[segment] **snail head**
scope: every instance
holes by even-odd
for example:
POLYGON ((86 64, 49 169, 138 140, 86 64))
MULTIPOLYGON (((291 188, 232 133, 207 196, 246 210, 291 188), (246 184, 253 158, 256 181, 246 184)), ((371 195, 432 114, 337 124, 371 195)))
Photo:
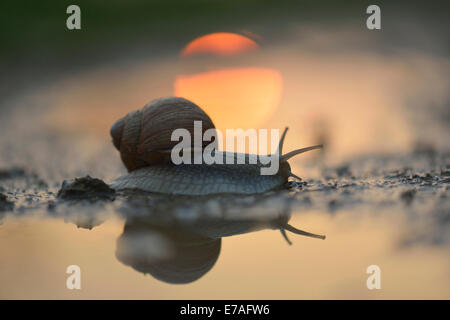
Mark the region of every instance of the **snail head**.
MULTIPOLYGON (((278 153, 280 155, 279 160, 280 164, 279 169, 279 174, 287 181, 289 177, 293 177, 299 180, 302 179, 291 172, 291 168, 288 162, 289 159, 299 154, 309 151, 323 148, 323 145, 316 145, 304 148, 294 150, 288 153, 283 155, 282 152, 284 142, 288 128, 287 126, 284 130, 279 142, 278 153)), ((292 244, 287 235, 286 231, 289 231, 295 234, 301 235, 309 237, 316 238, 324 240, 326 238, 324 235, 320 235, 307 232, 296 228, 292 226, 286 222, 279 228, 282 235, 289 245, 292 244)))
POLYGON ((297 155, 306 152, 317 149, 323 148, 323 145, 316 145, 304 148, 294 150, 283 155, 282 152, 283 146, 287 131, 289 130, 287 126, 284 130, 279 142, 278 150, 279 160, 279 174, 287 181, 289 177, 293 177, 299 180, 303 180, 291 172, 291 168, 288 162, 288 160, 297 155))

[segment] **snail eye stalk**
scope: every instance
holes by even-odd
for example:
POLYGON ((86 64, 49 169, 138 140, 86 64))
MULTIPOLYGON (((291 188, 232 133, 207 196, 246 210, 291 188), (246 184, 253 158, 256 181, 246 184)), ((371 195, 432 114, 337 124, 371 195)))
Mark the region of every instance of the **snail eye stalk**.
POLYGON ((316 145, 312 146, 295 150, 292 151, 284 155, 280 156, 280 162, 284 162, 297 155, 305 152, 317 149, 319 149, 323 148, 323 145, 316 145))
POLYGON ((283 229, 284 229, 296 234, 314 238, 318 238, 323 240, 327 237, 324 235, 320 235, 307 232, 296 228, 288 224, 286 224, 283 229))
POLYGON ((295 150, 292 151, 282 156, 282 152, 283 146, 287 132, 289 128, 285 126, 285 128, 279 142, 278 151, 278 155, 280 155, 280 162, 284 162, 288 160, 294 156, 311 150, 319 149, 323 148, 323 145, 316 145, 308 147, 295 150))
POLYGON ((287 132, 289 128, 287 127, 285 127, 285 128, 279 142, 278 150, 278 154, 280 155, 282 154, 282 150, 284 142, 287 132))

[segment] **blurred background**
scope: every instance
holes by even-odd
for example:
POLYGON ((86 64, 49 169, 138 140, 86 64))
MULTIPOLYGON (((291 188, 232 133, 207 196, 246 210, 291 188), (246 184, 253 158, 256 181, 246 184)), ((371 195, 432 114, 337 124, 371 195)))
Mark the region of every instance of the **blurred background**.
MULTIPOLYGON (((326 143, 330 160, 353 157, 359 154, 408 151, 418 146, 448 151, 450 111, 448 89, 449 63, 448 19, 446 2, 380 2, 382 14, 381 30, 368 30, 366 25, 368 1, 347 1, 345 5, 331 1, 132 1, 112 1, 107 4, 99 1, 80 1, 82 30, 67 30, 66 25, 68 1, 7 1, 2 3, 1 18, 1 58, 0 93, 2 109, 23 108, 28 114, 34 106, 46 106, 37 113, 43 118, 39 128, 60 134, 91 133, 103 139, 107 138, 110 125, 121 116, 144 105, 155 98, 172 95, 183 96, 194 101, 207 111, 218 128, 291 128, 287 142, 287 149, 319 142, 326 143)), ((2 118, 8 118, 4 110, 2 118)))
MULTIPOLYGON (((34 210, 47 215, 47 201, 53 199, 63 180, 90 174, 109 182, 126 171, 110 139, 109 128, 118 118, 156 98, 175 95, 185 97, 200 105, 211 117, 217 128, 290 128, 284 151, 323 142, 324 153, 313 153, 292 159, 293 172, 308 181, 311 191, 298 194, 300 207, 294 208, 298 225, 328 236, 326 241, 296 239, 296 247, 288 247, 273 230, 227 239, 216 267, 203 279, 190 286, 175 287, 141 275, 115 260, 115 242, 122 232, 124 222, 111 220, 91 232, 60 221, 6 221, 0 228, 0 298, 311 298, 449 298, 449 206, 448 185, 450 141, 449 50, 449 1, 270 1, 264 0, 188 1, 184 0, 120 1, 2 1, 0 8, 0 192, 15 200, 18 216, 34 210), (86 274, 86 290, 72 293, 63 287, 66 265, 79 263, 86 274), (365 267, 375 263, 382 267, 384 292, 367 291, 365 267), (381 7, 381 30, 366 29, 367 7, 373 3, 381 7), (67 9, 72 3, 81 7, 81 30, 66 29, 67 9), (400 235, 414 238, 409 249, 398 249, 400 235), (408 178, 419 192, 410 194, 404 183, 390 180, 408 178), (420 188, 428 173, 437 183, 420 188)), ((116 207, 75 208, 83 212, 116 212, 116 207)))

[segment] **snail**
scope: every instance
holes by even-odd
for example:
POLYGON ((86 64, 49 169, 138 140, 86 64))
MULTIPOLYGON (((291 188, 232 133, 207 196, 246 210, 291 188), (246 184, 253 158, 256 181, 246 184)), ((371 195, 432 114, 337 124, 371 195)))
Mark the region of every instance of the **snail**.
MULTIPOLYGON (((246 161, 242 165, 233 160, 233 164, 173 164, 170 158, 171 150, 179 142, 171 140, 172 132, 176 129, 183 128, 194 132, 194 121, 202 121, 202 135, 206 130, 215 128, 211 119, 201 108, 194 103, 183 98, 171 97, 155 100, 144 106, 141 110, 133 111, 114 123, 110 131, 114 145, 119 152, 122 160, 129 173, 116 179, 110 186, 117 191, 132 190, 170 194, 198 196, 216 194, 257 194, 284 188, 290 176, 302 180, 292 173, 288 160, 294 156, 312 150, 322 148, 322 144, 292 151, 286 154, 282 155, 283 144, 288 128, 285 129, 280 139, 277 153, 279 164, 279 171, 273 175, 261 175, 259 170, 266 165, 258 161, 254 165, 246 161)), ((223 152, 224 157, 231 157, 235 159, 239 156, 244 156, 246 160, 253 155, 228 152, 223 152)), ((201 148, 205 147, 207 142, 203 142, 201 148)))

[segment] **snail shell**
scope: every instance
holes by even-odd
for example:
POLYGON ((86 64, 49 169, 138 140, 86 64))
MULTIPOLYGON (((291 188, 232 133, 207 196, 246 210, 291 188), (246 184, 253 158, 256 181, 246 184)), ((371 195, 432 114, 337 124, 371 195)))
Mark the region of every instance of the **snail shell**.
MULTIPOLYGON (((113 141, 114 146, 120 151, 121 159, 126 167, 130 172, 139 168, 146 167, 151 165, 170 162, 170 150, 179 142, 170 140, 172 133, 175 129, 182 128, 189 130, 193 136, 194 132, 194 121, 202 121, 202 135, 207 129, 215 128, 213 122, 203 110, 191 101, 182 98, 170 97, 155 100, 147 104, 140 110, 131 112, 114 123, 110 131, 113 141)), ((211 142, 203 142, 205 146, 211 142)))

